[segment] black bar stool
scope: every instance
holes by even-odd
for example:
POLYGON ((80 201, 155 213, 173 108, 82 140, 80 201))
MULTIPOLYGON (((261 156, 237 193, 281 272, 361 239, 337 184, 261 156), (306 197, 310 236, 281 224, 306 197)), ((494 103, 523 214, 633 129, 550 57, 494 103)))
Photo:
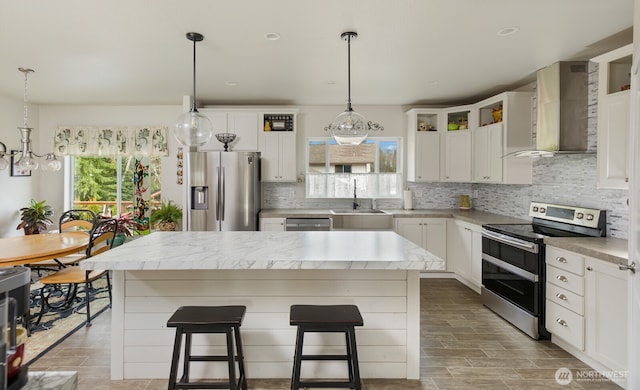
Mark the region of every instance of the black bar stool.
POLYGON ((292 305, 290 309, 290 325, 297 325, 297 333, 291 389, 296 390, 302 387, 313 388, 348 388, 358 390, 362 389, 358 363, 357 351, 354 326, 363 326, 362 317, 357 306, 353 305, 292 305), (300 381, 301 364, 303 360, 329 361, 334 360, 346 360, 348 364, 349 381, 300 381), (346 355, 302 355, 304 336, 305 332, 323 332, 344 333, 346 338, 346 355))
POLYGON ((246 310, 246 306, 182 306, 176 311, 167 322, 167 327, 176 327, 176 333, 168 389, 226 389, 235 390, 239 389, 246 390, 247 386, 244 365, 244 358, 239 328, 242 323, 246 310), (192 361, 227 361, 229 374, 228 382, 189 382, 189 367, 192 361), (226 334, 227 355, 191 356, 191 336, 198 333, 217 333, 226 334), (176 381, 178 364, 180 357, 182 334, 186 335, 183 374, 179 382, 176 381), (236 382, 236 360, 238 364, 239 377, 236 382), (234 337, 236 345, 236 350, 234 355, 234 337))

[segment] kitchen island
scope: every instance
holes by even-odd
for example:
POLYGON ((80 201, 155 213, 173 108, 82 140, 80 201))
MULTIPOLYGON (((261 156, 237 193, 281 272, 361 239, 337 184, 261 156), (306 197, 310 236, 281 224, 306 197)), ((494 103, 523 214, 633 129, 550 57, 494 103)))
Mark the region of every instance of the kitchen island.
MULTIPOLYGON (((166 321, 180 305, 246 305, 247 313, 242 328, 248 378, 289 378, 291 374, 296 328, 289 326, 289 307, 293 304, 355 304, 361 309, 365 326, 356 329, 361 375, 365 378, 419 378, 420 341, 420 271, 445 269, 444 261, 393 232, 330 231, 326 232, 156 232, 82 262, 82 269, 108 269, 113 271, 111 379, 168 378, 175 329, 166 327, 166 321)), ((305 339, 305 347, 318 353, 335 353, 344 351, 344 336, 335 334, 314 334, 305 339)), ((301 374, 315 377, 334 377, 346 375, 346 364, 337 362, 308 362, 301 374)), ((224 340, 218 335, 196 335, 194 339, 194 355, 221 351, 224 340)), ((226 377, 224 364, 202 363, 193 367, 193 378, 226 377)))

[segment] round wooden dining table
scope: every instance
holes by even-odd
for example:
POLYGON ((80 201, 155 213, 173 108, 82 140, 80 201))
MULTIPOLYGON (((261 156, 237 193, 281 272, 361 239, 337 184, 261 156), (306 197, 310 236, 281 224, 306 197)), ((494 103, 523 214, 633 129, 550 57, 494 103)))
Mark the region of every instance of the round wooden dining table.
POLYGON ((85 249, 89 243, 89 234, 85 232, 64 232, 60 233, 40 234, 0 238, 0 267, 4 267, 27 264, 57 258, 76 253, 85 249))

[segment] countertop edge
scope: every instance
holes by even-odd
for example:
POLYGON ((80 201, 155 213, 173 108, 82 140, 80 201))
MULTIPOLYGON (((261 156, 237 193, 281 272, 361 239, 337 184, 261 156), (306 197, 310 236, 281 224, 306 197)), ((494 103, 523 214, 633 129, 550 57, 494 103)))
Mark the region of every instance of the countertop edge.
POLYGON ((615 264, 628 264, 628 240, 619 238, 609 237, 546 237, 543 242, 547 245, 566 250, 615 264))

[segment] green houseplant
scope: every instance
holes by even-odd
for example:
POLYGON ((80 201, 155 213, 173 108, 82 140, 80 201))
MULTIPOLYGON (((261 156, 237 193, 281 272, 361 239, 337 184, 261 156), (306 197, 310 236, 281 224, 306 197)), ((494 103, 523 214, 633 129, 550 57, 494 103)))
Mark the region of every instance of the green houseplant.
POLYGON ((30 206, 21 208, 20 211, 21 217, 21 221, 16 229, 24 229, 25 235, 38 234, 47 230, 48 226, 54 224, 50 217, 53 216, 53 210, 51 206, 45 204, 46 200, 38 202, 32 198, 30 206))
POLYGON ((176 227, 176 223, 182 219, 182 210, 180 206, 179 206, 171 200, 166 201, 162 201, 160 207, 152 212, 150 218, 150 222, 156 225, 159 230, 164 231, 174 231, 176 227))

